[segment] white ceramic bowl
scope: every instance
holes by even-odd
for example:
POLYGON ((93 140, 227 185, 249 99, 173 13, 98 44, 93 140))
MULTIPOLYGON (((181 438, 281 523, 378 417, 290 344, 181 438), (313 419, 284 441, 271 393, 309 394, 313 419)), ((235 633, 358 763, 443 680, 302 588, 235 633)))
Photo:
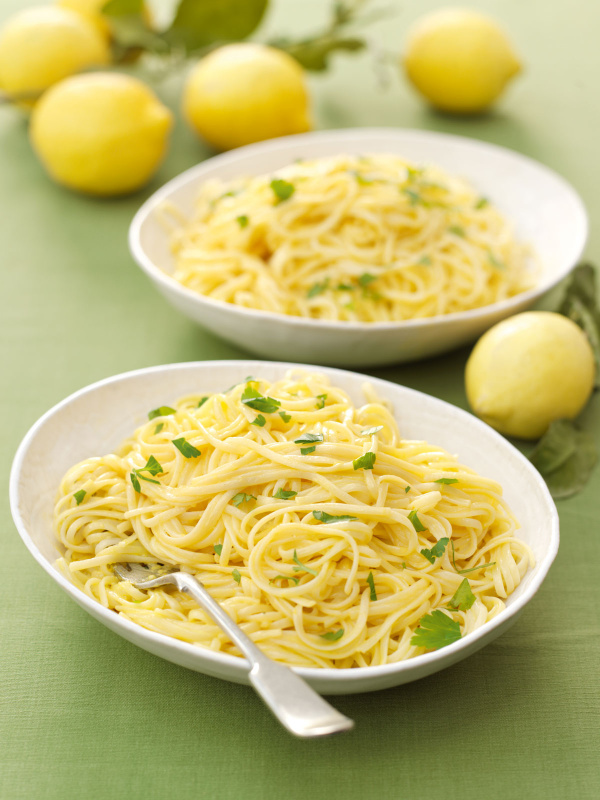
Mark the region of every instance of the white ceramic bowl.
MULTIPOLYGON (((86 611, 119 635, 154 654, 197 671, 236 682, 247 683, 246 661, 192 645, 146 630, 108 610, 76 588, 54 566, 60 552, 52 530, 53 505, 60 479, 70 466, 87 457, 111 452, 134 428, 146 421, 146 411, 190 393, 220 391, 252 374, 271 380, 279 379, 292 364, 246 361, 216 361, 160 366, 123 374, 97 383, 75 393, 46 413, 31 429, 19 447, 12 467, 10 491, 12 513, 18 530, 30 552, 55 581, 86 611)), ((376 391, 392 402, 404 437, 426 439, 457 454, 463 463, 502 483, 507 500, 522 525, 520 536, 531 546, 537 562, 508 600, 506 609, 486 625, 450 646, 394 665, 346 670, 320 669, 297 669, 317 690, 325 694, 347 694, 383 689, 427 676, 470 655, 508 629, 540 587, 558 550, 559 534, 557 511, 543 480, 527 459, 502 437, 473 416, 445 402, 393 383, 371 378, 376 391)), ((364 401, 361 390, 366 376, 334 369, 314 367, 326 374, 358 403, 364 401)))
POLYGON ((293 358, 298 361, 351 367, 379 365, 414 360, 451 350, 474 339, 498 321, 527 308, 566 275, 581 256, 587 237, 587 216, 581 200, 571 186, 548 168, 515 152, 475 140, 438 133, 411 130, 359 129, 302 134, 250 145, 210 159, 177 176, 149 198, 138 211, 130 226, 129 243, 133 257, 170 303, 193 320, 223 338, 261 356, 277 359, 293 358), (168 235, 154 212, 167 199, 187 214, 191 213, 200 183, 215 176, 223 179, 272 172, 300 157, 311 158, 343 153, 393 152, 417 163, 431 162, 467 179, 515 224, 516 237, 531 244, 539 255, 543 269, 536 287, 508 300, 477 309, 435 318, 399 322, 361 323, 322 321, 252 310, 204 297, 172 279, 173 264, 168 235))

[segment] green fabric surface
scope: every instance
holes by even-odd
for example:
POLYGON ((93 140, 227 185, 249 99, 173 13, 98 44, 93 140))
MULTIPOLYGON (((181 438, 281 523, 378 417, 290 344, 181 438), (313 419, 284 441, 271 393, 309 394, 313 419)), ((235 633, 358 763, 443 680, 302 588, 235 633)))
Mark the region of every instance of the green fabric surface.
MULTIPOLYGON (((289 798, 422 798, 433 800, 600 797, 599 730, 600 597, 599 472, 579 496, 559 503, 562 541, 559 555, 542 589, 509 632, 470 659, 419 682, 379 693, 335 698, 336 707, 356 720, 354 732, 327 740, 299 741, 284 733, 250 689, 209 678, 162 661, 115 636, 80 609, 41 570, 22 545, 10 516, 6 491, 0 498, 2 556, 0 571, 2 642, 0 649, 0 799, 7 800, 38 798, 289 798)), ((3 271, 0 404, 3 486, 18 442, 36 419, 55 403, 86 384, 126 370, 178 361, 244 357, 245 353, 208 334, 167 306, 129 257, 125 236, 131 218, 142 201, 166 180, 211 154, 179 120, 168 158, 151 185, 141 193, 121 200, 99 201, 70 193, 49 182, 31 151, 20 112, 0 107, 0 230, 3 271)), ((429 111, 392 69, 390 88, 380 89, 369 55, 337 58, 331 73, 311 78, 316 127, 398 126, 448 131, 502 144, 534 157, 563 174, 582 194, 592 222, 588 256, 600 263, 599 47, 600 6, 587 0, 476 0, 470 5, 497 15, 508 28, 526 67, 492 114, 460 120, 429 111)), ((462 375, 469 348, 441 358, 372 373, 432 394, 466 408, 462 375)), ((273 32, 309 30, 324 16, 325 0, 275 0, 265 28, 273 32)), ((373 34, 389 50, 399 52, 408 22, 441 2, 393 2, 395 19, 374 25, 373 34)), ((581 418, 589 430, 600 432, 600 402, 595 396, 581 418)), ((181 80, 174 76, 157 87, 165 101, 176 106, 181 80)), ((3 0, 0 10, 2 20, 25 3, 3 0)))

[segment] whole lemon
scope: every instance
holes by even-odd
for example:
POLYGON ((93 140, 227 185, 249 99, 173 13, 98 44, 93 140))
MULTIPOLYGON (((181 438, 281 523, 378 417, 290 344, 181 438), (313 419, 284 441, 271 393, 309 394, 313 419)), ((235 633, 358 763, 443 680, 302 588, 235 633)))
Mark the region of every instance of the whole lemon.
POLYGON ((520 71, 521 65, 504 31, 494 19, 475 11, 457 8, 447 8, 429 14, 417 21, 409 32, 404 59, 404 65, 409 78, 420 93, 433 105, 442 110, 460 113, 471 113, 483 111, 494 102, 504 89, 509 80, 520 71))
POLYGON ((474 412, 501 433, 526 439, 536 439, 543 435, 552 421, 563 418, 571 419, 577 416, 586 404, 593 389, 595 370, 594 354, 585 333, 571 320, 557 313, 539 311, 522 313, 496 324, 479 339, 468 360, 465 375, 467 397, 474 412))
POLYGON ((172 124, 172 114, 146 85, 137 79, 123 74, 96 72, 71 77, 48 90, 34 108, 31 121, 30 134, 34 149, 51 176, 65 186, 87 193, 104 196, 124 194, 138 189, 150 179, 164 157, 172 124))
POLYGON ((70 9, 53 6, 29 8, 18 13, 9 19, 0 32, 0 87, 9 94, 39 93, 66 77, 89 67, 109 64, 110 54, 107 42, 90 21, 70 9))
POLYGON ((261 44, 241 43, 221 47, 198 62, 188 76, 183 94, 183 113, 197 133, 216 148, 224 150, 267 139, 310 130, 309 98, 303 69, 292 57, 281 51, 261 44))

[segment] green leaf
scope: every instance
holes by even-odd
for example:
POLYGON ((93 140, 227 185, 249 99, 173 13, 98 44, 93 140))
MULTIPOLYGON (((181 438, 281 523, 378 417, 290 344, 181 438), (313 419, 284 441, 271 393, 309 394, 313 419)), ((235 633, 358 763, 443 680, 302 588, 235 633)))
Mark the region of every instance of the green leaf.
POLYGON ((295 191, 295 186, 292 184, 282 179, 273 179, 270 184, 271 187, 277 199, 277 203, 280 203, 290 198, 295 191))
POLYGON ((209 396, 203 396, 198 403, 197 408, 199 408, 203 406, 209 399, 209 396))
POLYGON ((552 423, 530 456, 530 460, 544 478, 552 495, 556 499, 566 498, 580 492, 586 484, 596 464, 598 456, 595 440, 589 433, 579 430, 570 420, 557 420, 552 423))
POLYGON ((298 571, 302 570, 307 572, 313 575, 313 576, 317 576, 318 573, 314 570, 308 567, 300 561, 295 548, 293 558, 294 562, 298 565, 298 568, 294 568, 294 571, 298 571))
POLYGON ((294 582, 295 585, 298 585, 300 580, 298 577, 293 576, 289 576, 281 574, 276 576, 272 579, 270 581, 271 584, 277 580, 286 580, 294 582))
POLYGON ((304 433, 298 438, 294 440, 294 443, 301 444, 306 444, 314 442, 323 442, 325 437, 321 434, 309 433, 304 433))
POLYGON ((370 601, 377 601, 377 596, 374 582, 374 578, 372 572, 370 572, 367 578, 367 582, 370 588, 370 601))
POLYGON ((412 486, 408 485, 405 488, 405 493, 408 493, 410 491, 411 487, 412 486))
POLYGON ((137 493, 141 493, 141 487, 137 476, 135 472, 131 472, 130 475, 130 479, 134 489, 137 493))
POLYGON ((183 456, 188 459, 197 457, 201 455, 201 451, 196 448, 188 442, 182 437, 172 440, 172 444, 176 446, 183 456))
POLYGON ((86 495, 86 491, 84 490, 80 490, 73 494, 73 496, 77 505, 80 505, 86 495))
POLYGON ((142 14, 144 10, 144 0, 108 0, 108 2, 104 3, 100 9, 102 14, 110 16, 118 16, 142 14))
POLYGON ((341 283, 336 286, 336 290, 339 291, 353 291, 356 287, 353 285, 341 283))
POLYGON ((279 415, 286 424, 291 420, 291 415, 283 411, 278 411, 279 415))
POLYGON ((323 638, 329 641, 338 641, 344 634, 344 629, 338 629, 340 630, 328 632, 324 634, 320 634, 321 638, 323 638))
POLYGON ((155 427, 154 431, 154 435, 156 435, 160 433, 163 429, 164 427, 164 423, 158 423, 155 427))
POLYGON ((321 72, 327 70, 330 58, 336 51, 355 52, 365 49, 366 43, 360 39, 350 37, 338 38, 334 35, 326 35, 315 39, 308 39, 297 42, 292 42, 288 39, 278 39, 271 42, 272 45, 286 51, 300 63, 306 70, 321 72))
POLYGON ((151 478, 148 477, 141 474, 141 470, 135 470, 135 472, 138 478, 147 482, 149 482, 155 484, 160 485, 160 482, 151 478))
POLYGON ((422 618, 411 639, 411 644, 420 647, 432 650, 436 650, 453 643, 461 638, 460 625, 440 610, 435 610, 422 618))
POLYGON ((358 279, 359 284, 364 288, 370 284, 378 278, 371 274, 367 273, 363 273, 358 279))
POLYGON ((423 202, 421 196, 418 192, 414 190, 409 188, 404 187, 400 190, 409 198, 411 205, 414 206, 423 202))
POLYGON ((249 224, 249 219, 247 215, 241 215, 236 218, 236 220, 241 228, 245 228, 249 224))
POLYGON ((497 269, 507 269, 504 263, 496 257, 494 253, 490 250, 487 251, 488 259, 492 265, 497 269))
POLYGON ((239 584, 241 584, 241 575, 239 571, 237 569, 233 569, 232 574, 232 578, 239 584))
POLYGON ((259 414, 255 419, 254 421, 250 422, 251 425, 255 425, 261 427, 263 427, 266 423, 266 418, 261 414, 259 414))
POLYGON ((426 255, 424 255, 417 261, 417 265, 426 266, 431 266, 432 264, 432 260, 430 256, 426 255))
POLYGON ((430 549, 421 549, 420 552, 431 564, 434 564, 436 559, 442 556, 449 541, 449 538, 445 537, 437 541, 437 543, 430 549))
POLYGON ((448 604, 451 609, 465 611, 469 610, 475 602, 476 598, 471 589, 468 579, 464 578, 460 585, 448 604))
POLYGON ((451 540, 452 554, 452 561, 455 571, 459 574, 467 574, 474 571, 496 565, 496 562, 489 562, 470 568, 462 570, 458 570, 455 561, 455 551, 454 542, 455 541, 451 540))
POLYGON ((284 490, 280 488, 274 495, 274 498, 284 500, 290 499, 296 496, 298 492, 284 490))
POLYGON ((248 502, 252 500, 256 500, 257 498, 255 496, 244 493, 238 493, 232 498, 232 502, 234 506, 239 507, 243 503, 248 502))
POLYGON ((367 178, 355 170, 350 171, 354 177, 359 185, 371 185, 373 182, 373 180, 367 178))
POLYGON ((327 290, 329 283, 329 279, 326 279, 321 282, 318 282, 312 285, 307 292, 307 298, 312 298, 317 296, 321 294, 327 290))
POLYGON ((377 426, 373 426, 365 429, 361 431, 361 436, 365 436, 372 435, 383 429, 384 425, 379 425, 377 426))
POLYGON ((268 0, 180 0, 173 22, 164 37, 173 44, 184 47, 188 52, 213 44, 246 39, 258 26, 268 5, 268 0))
POLYGON ((488 206, 489 205, 489 201, 488 199, 484 197, 480 197, 476 203, 475 204, 475 209, 482 209, 488 206))
POLYGON ((281 402, 272 398, 263 396, 250 384, 248 384, 241 396, 241 402, 257 411, 265 413, 274 413, 280 407, 281 402))
POLYGON ((596 272, 594 267, 588 263, 577 265, 569 277, 561 303, 557 309, 558 313, 568 317, 584 330, 593 349, 596 363, 595 388, 600 387, 600 310, 597 297, 596 272))
POLYGON ((374 464, 376 460, 376 454, 370 451, 365 453, 361 456, 356 459, 352 461, 354 470, 363 469, 367 470, 371 470, 374 468, 374 464))
POLYGON ((218 544, 214 545, 214 550, 217 555, 217 556, 221 556, 223 545, 224 544, 218 544))
POLYGON ((316 448, 316 444, 312 446, 304 447, 300 449, 301 455, 306 455, 315 452, 316 448))
POLYGON ((420 532, 427 530, 425 526, 424 527, 418 517, 417 510, 412 510, 408 516, 409 519, 412 523, 415 529, 415 531, 420 532))
POLYGON ((135 471, 138 473, 142 471, 148 471, 151 475, 155 476, 164 472, 164 471, 160 464, 154 456, 150 455, 149 459, 144 467, 135 471))
POLYGON ((340 522, 345 522, 356 521, 359 519, 357 517, 346 515, 341 515, 337 516, 328 514, 327 512, 321 511, 313 511, 312 513, 314 518, 323 523, 328 524, 340 522))
POLYGON ((327 399, 327 394, 321 394, 316 397, 317 401, 316 405, 317 409, 321 409, 324 408, 326 399, 327 399))
POLYGON ((436 483, 446 485, 454 484, 459 482, 458 479, 452 478, 448 478, 444 477, 434 481, 434 483, 436 483))
POLYGON ((454 225, 453 225, 448 228, 448 232, 460 237, 464 238, 466 236, 466 232, 464 228, 462 226, 454 225))
POLYGON ((148 419, 151 420, 157 417, 168 416, 176 413, 176 410, 170 407, 166 406, 162 406, 153 410, 148 413, 148 419))

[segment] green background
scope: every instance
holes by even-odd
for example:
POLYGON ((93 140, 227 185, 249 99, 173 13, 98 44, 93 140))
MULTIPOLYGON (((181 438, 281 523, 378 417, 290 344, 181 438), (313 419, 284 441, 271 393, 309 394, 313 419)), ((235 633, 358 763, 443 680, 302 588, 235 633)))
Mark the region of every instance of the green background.
MULTIPOLYGON (((327 740, 297 741, 282 731, 250 689, 202 676, 153 657, 104 629, 63 594, 25 551, 10 517, 6 492, 0 498, 2 559, 0 563, 1 623, 0 797, 4 800, 39 798, 317 798, 479 798, 595 798, 600 796, 599 742, 600 584, 598 579, 600 495, 597 475, 582 494, 560 503, 561 550, 546 583, 515 626, 500 639, 466 661, 420 682, 375 694, 335 698, 336 706, 357 721, 354 733, 327 740)), ((3 486, 17 445, 31 424, 52 405, 86 384, 126 370, 177 361, 243 357, 245 353, 200 330, 165 304, 129 257, 125 237, 131 217, 143 200, 165 181, 211 153, 178 121, 168 159, 145 192, 120 200, 100 201, 69 193, 50 183, 30 150, 24 118, 14 109, 0 107, 0 171, 2 290, 0 428, 3 486)), ((503 20, 526 66, 492 114, 474 119, 455 119, 428 111, 393 67, 389 89, 381 89, 369 55, 339 56, 328 74, 311 78, 316 128, 397 125, 458 133, 506 145, 552 166, 576 186, 589 209, 592 227, 587 256, 600 262, 600 158, 598 154, 600 58, 598 5, 588 0, 489 0, 470 4, 503 20)), ((462 380, 468 348, 446 357, 373 373, 467 407, 462 380)), ((325 16, 326 0, 275 0, 265 27, 272 32, 309 30, 325 16)), ((392 2, 395 18, 372 27, 371 34, 388 50, 399 53, 409 21, 440 2, 392 2)), ((180 80, 175 76, 156 87, 168 104, 177 105, 180 80)), ((589 430, 600 430, 600 404, 595 396, 582 417, 589 430)), ((25 3, 5 0, 0 5, 2 19, 25 3)))

